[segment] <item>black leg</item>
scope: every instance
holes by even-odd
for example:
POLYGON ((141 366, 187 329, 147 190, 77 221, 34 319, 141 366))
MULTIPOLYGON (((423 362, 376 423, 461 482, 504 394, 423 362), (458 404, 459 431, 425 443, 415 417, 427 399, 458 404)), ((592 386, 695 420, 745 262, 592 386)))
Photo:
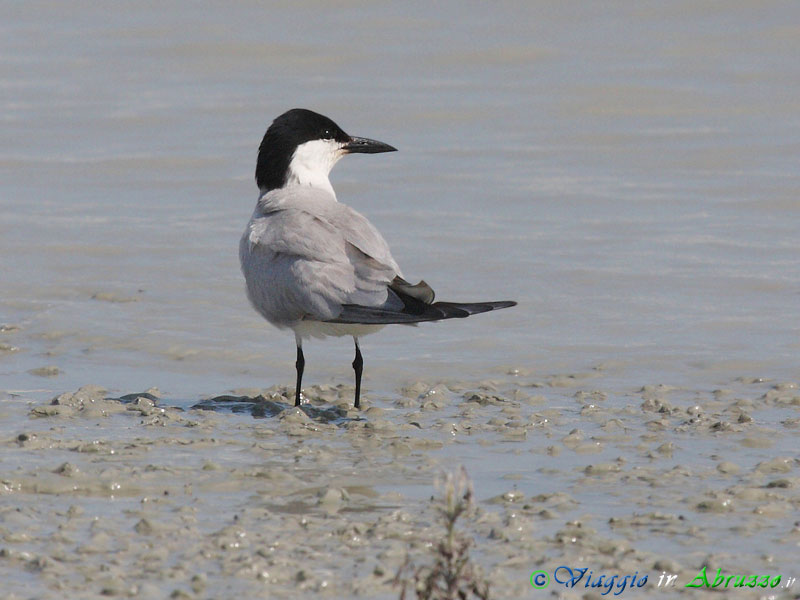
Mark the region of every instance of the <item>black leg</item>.
POLYGON ((304 357, 301 346, 299 344, 297 347, 297 357, 296 364, 297 376, 296 387, 295 402, 295 406, 300 406, 301 402, 301 385, 305 362, 304 357))
POLYGON ((355 358, 352 364, 355 372, 355 397, 354 406, 356 409, 360 408, 360 400, 361 382, 363 367, 363 360, 357 340, 355 342, 355 347, 356 351, 355 358))

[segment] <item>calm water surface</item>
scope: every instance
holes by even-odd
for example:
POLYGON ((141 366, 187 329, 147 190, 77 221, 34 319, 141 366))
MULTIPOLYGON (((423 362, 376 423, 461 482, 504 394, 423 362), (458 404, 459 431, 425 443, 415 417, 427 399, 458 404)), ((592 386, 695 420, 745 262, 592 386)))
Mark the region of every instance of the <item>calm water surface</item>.
MULTIPOLYGON (((517 367, 539 376, 605 367, 608 385, 623 390, 650 382, 710 389, 741 376, 796 380, 800 335, 800 179, 797 168, 800 151, 800 6, 792 2, 719 3, 507 3, 491 8, 445 4, 220 3, 201 9, 182 4, 6 3, 0 31, 0 322, 20 327, 0 339, 19 351, 0 353, 0 387, 11 390, 65 390, 92 381, 123 392, 154 385, 174 399, 294 381, 292 336, 269 328, 247 304, 237 260, 237 242, 257 197, 253 177, 257 146, 270 119, 292 106, 307 106, 332 117, 350 133, 383 139, 401 149, 397 154, 349 158, 331 175, 340 199, 366 214, 383 232, 409 279, 425 278, 445 300, 517 299, 518 308, 458 322, 386 330, 364 341, 368 395, 378 399, 410 379, 484 379, 517 367), (52 364, 62 373, 47 380, 28 371, 52 364)), ((307 382, 350 382, 351 341, 308 343, 307 382)))

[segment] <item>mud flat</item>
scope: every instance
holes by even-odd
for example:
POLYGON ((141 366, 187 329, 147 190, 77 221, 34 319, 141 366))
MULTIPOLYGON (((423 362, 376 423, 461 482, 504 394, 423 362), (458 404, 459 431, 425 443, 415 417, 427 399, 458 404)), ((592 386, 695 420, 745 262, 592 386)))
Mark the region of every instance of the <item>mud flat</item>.
MULTIPOLYGON (((436 516, 433 481, 441 471, 463 463, 474 480, 476 512, 458 526, 475 543, 471 555, 491 584, 492 598, 530 597, 532 571, 588 567, 594 575, 649 576, 644 589, 628 588, 619 595, 636 597, 655 592, 661 573, 676 575, 676 584, 658 596, 705 597, 713 592, 684 586, 700 573, 782 575, 780 587, 728 590, 737 597, 797 597, 800 587, 783 588, 790 577, 800 577, 800 459, 795 442, 800 421, 800 391, 795 383, 739 378, 723 389, 700 391, 657 385, 613 393, 594 387, 603 382, 591 374, 565 374, 536 379, 514 370, 507 375, 481 383, 414 382, 388 398, 367 397, 365 411, 350 410, 352 388, 317 386, 304 390, 310 402, 300 410, 290 405, 291 389, 245 390, 190 403, 159 399, 157 389, 110 399, 107 391, 93 385, 46 400, 0 392, 0 571, 4 598, 199 598, 398 597, 391 581, 408 554, 422 564, 443 532, 436 516)), ((544 595, 570 598, 599 597, 604 588, 584 588, 585 579, 572 589, 552 582, 544 595)))

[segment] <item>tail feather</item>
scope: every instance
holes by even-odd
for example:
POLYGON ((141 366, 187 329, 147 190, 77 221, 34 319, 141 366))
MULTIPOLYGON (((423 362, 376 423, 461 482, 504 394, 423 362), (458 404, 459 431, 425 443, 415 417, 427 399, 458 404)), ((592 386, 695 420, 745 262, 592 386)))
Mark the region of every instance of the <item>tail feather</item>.
POLYGON ((349 304, 344 305, 339 317, 327 321, 333 323, 360 324, 407 324, 456 318, 464 318, 471 315, 516 306, 516 301, 500 301, 471 303, 433 302, 435 295, 433 289, 423 281, 413 285, 398 276, 388 285, 390 297, 394 299, 393 306, 373 307, 349 304), (402 302, 402 308, 397 300, 402 302))
POLYGON ((428 305, 418 301, 408 303, 400 310, 354 305, 344 305, 341 314, 335 319, 328 321, 333 323, 386 324, 409 324, 455 318, 464 318, 471 315, 514 306, 518 303, 511 301, 502 301, 471 303, 437 302, 428 305))
POLYGON ((407 296, 415 299, 427 304, 432 304, 435 298, 435 294, 432 288, 423 280, 413 285, 397 275, 388 287, 399 296, 407 296))

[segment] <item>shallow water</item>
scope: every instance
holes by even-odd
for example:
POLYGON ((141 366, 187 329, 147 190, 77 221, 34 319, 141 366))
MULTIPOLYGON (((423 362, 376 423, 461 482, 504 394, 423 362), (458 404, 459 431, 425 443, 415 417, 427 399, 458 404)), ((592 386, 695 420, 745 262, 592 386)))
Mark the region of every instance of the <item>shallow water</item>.
MULTIPOLYGON (((0 28, 0 388, 34 404, 89 383, 101 384, 113 397, 157 385, 166 405, 188 408, 204 398, 293 383, 293 337, 272 329, 246 304, 236 245, 256 199, 253 173, 257 146, 270 119, 296 105, 329 114, 349 133, 381 139, 401 149, 395 154, 349 157, 331 175, 339 198, 367 215, 385 235, 408 280, 426 279, 444 300, 516 299, 519 307, 463 321, 390 328, 363 340, 366 398, 375 406, 392 407, 404 386, 420 381, 475 390, 492 378, 502 393, 533 383, 559 416, 558 433, 591 429, 572 394, 600 391, 613 412, 642 402, 642 386, 672 385, 682 410, 724 388, 751 399, 800 378, 800 235, 800 117, 799 8, 794 2, 737 2, 722 5, 673 2, 579 4, 506 3, 494 8, 449 3, 392 5, 368 3, 268 5, 257 3, 122 5, 100 10, 92 3, 27 2, 7 4, 0 28)), ((576 480, 538 471, 541 457, 533 431, 509 454, 502 439, 465 440, 432 453, 406 498, 427 498, 430 472, 438 465, 464 461, 484 499, 502 492, 513 473, 531 489, 556 491, 576 480), (503 457, 504 472, 496 471, 496 453, 503 457)), ((774 438, 771 448, 732 445, 715 435, 694 439, 674 430, 675 465, 728 453, 747 470, 771 456, 798 456, 782 422, 797 416, 790 405, 760 408, 758 439, 774 438)), ((306 344, 306 384, 351 384, 351 341, 331 340, 306 344)), ((601 516, 617 515, 625 503, 608 489, 574 488, 571 493, 601 516)), ((634 441, 590 460, 638 463, 642 451, 634 441)), ((556 469, 586 468, 583 454, 558 460, 556 469)), ((215 428, 248 427, 236 416, 222 412, 215 428)), ((770 537, 762 531, 752 544, 767 553, 770 537)), ((643 550, 662 541, 638 540, 643 550)))
MULTIPOLYGON (((363 212, 384 232, 408 278, 426 278, 444 299, 516 298, 520 308, 463 322, 386 330, 365 340, 368 388, 379 394, 416 375, 461 377, 506 365, 534 367, 542 374, 616 361, 628 381, 708 384, 735 375, 795 377, 800 293, 797 144, 799 71, 794 50, 796 5, 741 2, 718 11, 688 3, 587 8, 508 5, 501 10, 459 9, 460 20, 450 23, 448 6, 403 9, 357 3, 339 7, 218 6, 204 11, 130 6, 109 11, 31 3, 12 6, 3 27, 2 229, 3 321, 22 328, 4 340, 23 351, 2 359, 5 387, 67 389, 94 380, 124 391, 152 384, 181 397, 292 380, 292 340, 264 325, 244 300, 235 246, 257 196, 252 178, 256 147, 269 120, 289 106, 307 105, 332 116, 349 131, 387 140, 401 149, 397 154, 351 158, 338 165, 332 176, 340 198, 363 212), (63 372, 55 381, 30 376, 27 370, 53 363, 63 372)), ((309 344, 308 382, 349 379, 350 343, 309 344)))

